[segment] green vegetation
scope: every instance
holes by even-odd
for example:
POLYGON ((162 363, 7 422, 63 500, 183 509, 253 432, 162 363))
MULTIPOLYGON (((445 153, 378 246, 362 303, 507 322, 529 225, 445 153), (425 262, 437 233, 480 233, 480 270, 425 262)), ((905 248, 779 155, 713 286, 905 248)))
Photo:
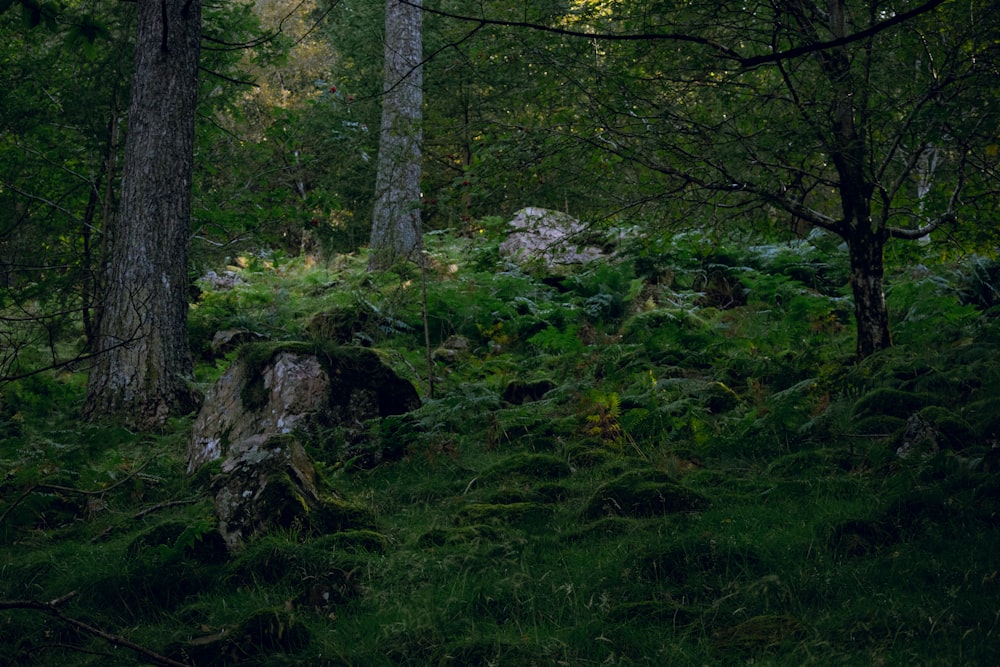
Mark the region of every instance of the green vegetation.
POLYGON ((364 271, 366 257, 349 255, 314 264, 302 258, 246 258, 231 268, 242 280, 225 292, 204 285, 189 317, 201 389, 208 388, 240 351, 214 357, 209 344, 215 331, 241 327, 273 342, 320 349, 332 342, 362 344, 414 384, 425 398, 419 410, 369 423, 372 440, 389 455, 371 469, 337 458, 336 432, 303 441, 326 485, 366 519, 337 532, 290 528, 253 539, 240 553, 228 553, 214 526, 210 466, 189 478, 183 473, 190 418, 174 420, 155 435, 77 421, 86 378, 67 369, 10 382, 0 392, 0 663, 14 665, 154 665, 157 656, 193 665, 597 665, 812 664, 991 665, 1000 655, 996 601, 1000 595, 1000 402, 1000 322, 997 318, 995 266, 984 259, 888 273, 888 301, 898 345, 856 363, 843 255, 819 241, 748 247, 690 235, 622 251, 618 259, 555 278, 503 263, 488 232, 471 237, 428 235, 427 306, 435 390, 430 397, 418 267, 404 266, 379 276, 364 271), (152 651, 152 658, 96 636, 67 618, 152 651))

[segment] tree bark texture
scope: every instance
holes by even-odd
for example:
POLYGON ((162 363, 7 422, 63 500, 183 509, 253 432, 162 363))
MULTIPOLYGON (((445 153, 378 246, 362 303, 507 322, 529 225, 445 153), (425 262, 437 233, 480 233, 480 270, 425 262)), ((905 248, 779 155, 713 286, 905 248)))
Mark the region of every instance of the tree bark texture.
POLYGON ((383 103, 370 248, 369 270, 383 270, 399 260, 414 257, 422 248, 422 230, 420 209, 422 92, 422 39, 420 2, 404 3, 397 0, 386 0, 383 103))
POLYGON ((172 414, 184 414, 195 406, 195 395, 186 382, 193 372, 187 332, 188 285, 187 268, 195 110, 201 25, 201 0, 138 0, 138 22, 134 70, 119 208, 107 235, 95 349, 99 352, 88 382, 85 412, 90 419, 110 418, 142 431, 155 427, 172 414))

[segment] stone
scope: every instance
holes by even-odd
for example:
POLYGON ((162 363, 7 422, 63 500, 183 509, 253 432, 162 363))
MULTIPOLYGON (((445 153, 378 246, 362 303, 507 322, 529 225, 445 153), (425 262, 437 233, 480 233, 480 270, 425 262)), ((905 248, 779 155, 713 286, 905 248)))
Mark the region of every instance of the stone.
POLYGON ((335 429, 341 434, 339 455, 354 456, 349 448, 367 437, 366 420, 402 414, 419 406, 419 397, 411 384, 397 375, 370 350, 302 343, 251 344, 241 348, 239 357, 210 390, 194 425, 188 452, 188 473, 196 473, 211 461, 222 461, 211 482, 219 531, 229 552, 239 550, 250 537, 278 529, 312 534, 370 527, 367 512, 346 502, 322 484, 301 440, 308 437, 321 442, 320 434, 335 429))
POLYGON ((254 436, 241 444, 241 453, 229 457, 222 463, 221 473, 214 478, 212 488, 219 531, 230 551, 238 550, 252 536, 278 529, 307 533, 323 533, 366 525, 366 513, 344 503, 333 493, 325 489, 318 480, 313 464, 301 444, 291 436, 254 436))
POLYGON ((221 274, 217 273, 213 270, 209 270, 201 277, 200 282, 204 283, 207 287, 215 291, 228 291, 239 285, 243 285, 247 282, 239 276, 234 270, 224 270, 221 274))
POLYGON ((194 424, 188 450, 187 469, 189 475, 210 461, 237 457, 258 446, 261 438, 298 431, 309 433, 338 427, 347 431, 348 444, 358 444, 365 436, 364 422, 369 419, 405 413, 419 406, 419 398, 412 384, 397 375, 370 350, 298 343, 261 344, 243 346, 239 357, 209 391, 194 424))
POLYGON ((264 335, 244 328, 231 329, 221 330, 215 333, 210 344, 211 353, 215 357, 222 357, 231 351, 246 343, 258 341, 264 338, 264 335))
POLYGON ((512 231, 500 245, 500 254, 523 264, 539 261, 551 270, 563 265, 583 264, 607 256, 600 248, 585 245, 584 235, 589 231, 585 225, 568 214, 536 207, 527 207, 518 211, 508 223, 512 231))

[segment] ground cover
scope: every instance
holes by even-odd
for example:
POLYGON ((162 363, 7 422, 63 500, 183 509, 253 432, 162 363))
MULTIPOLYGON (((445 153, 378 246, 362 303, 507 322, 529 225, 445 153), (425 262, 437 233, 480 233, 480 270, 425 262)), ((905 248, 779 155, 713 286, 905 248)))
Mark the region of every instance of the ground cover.
POLYGON ((339 456, 337 433, 310 433, 304 442, 328 484, 366 513, 370 525, 324 536, 290 530, 262 536, 234 555, 220 544, 207 491, 212 469, 185 476, 184 457, 191 418, 175 420, 157 435, 77 422, 83 374, 39 375, 4 387, 0 407, 0 600, 27 603, 0 610, 0 661, 10 665, 229 664, 264 665, 820 664, 981 665, 1000 660, 1000 579, 1000 360, 996 292, 982 261, 893 273, 889 284, 897 347, 855 364, 842 256, 819 240, 751 247, 685 237, 622 251, 621 260, 560 276, 508 264, 497 255, 495 239, 430 236, 430 264, 372 276, 363 256, 339 256, 326 263, 272 256, 245 256, 230 268, 240 279, 232 289, 203 288, 190 313, 201 387, 217 379, 235 353, 215 358, 209 346, 215 331, 241 329, 271 340, 337 339, 369 347, 419 389, 424 405, 414 413, 370 423, 373 446, 393 454, 372 468, 339 456), (145 655, 92 629, 149 650, 145 655), (424 332, 422 282, 426 282, 427 339, 424 332))

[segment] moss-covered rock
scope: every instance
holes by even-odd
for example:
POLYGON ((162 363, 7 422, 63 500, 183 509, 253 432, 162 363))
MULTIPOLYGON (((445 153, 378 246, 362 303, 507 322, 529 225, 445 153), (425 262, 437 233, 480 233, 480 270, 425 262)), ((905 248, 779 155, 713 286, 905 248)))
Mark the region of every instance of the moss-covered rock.
POLYGON ((244 451, 237 457, 226 459, 213 483, 215 509, 219 522, 219 530, 230 549, 237 549, 252 536, 277 529, 319 534, 371 526, 370 517, 364 509, 339 497, 318 479, 311 461, 300 444, 291 436, 271 436, 244 443, 244 451))
POLYGON ((444 528, 433 528, 422 534, 417 540, 417 546, 423 548, 470 544, 474 544, 483 541, 493 541, 498 539, 501 534, 497 527, 493 525, 477 524, 470 524, 444 528))
POLYGON ((541 503, 531 502, 516 502, 503 504, 479 503, 472 503, 467 505, 458 512, 457 519, 458 524, 509 524, 513 523, 522 524, 542 521, 550 515, 550 509, 541 503))
POLYGON ((370 419, 405 413, 421 405, 419 397, 411 383, 400 377, 371 350, 317 343, 282 342, 243 345, 236 361, 210 390, 194 424, 188 450, 188 472, 192 473, 207 462, 237 454, 242 443, 250 439, 295 431, 311 433, 339 429, 344 458, 356 456, 350 449, 366 442, 369 430, 360 426, 370 419))
POLYGON ((550 454, 538 453, 519 453, 508 457, 483 472, 480 477, 483 481, 500 479, 509 480, 549 480, 562 478, 571 475, 571 469, 568 463, 561 458, 550 454))
POLYGON ((692 489, 681 486, 668 475, 658 470, 643 469, 626 473, 602 485, 597 490, 588 502, 582 516, 588 520, 607 515, 642 517, 654 516, 678 512, 700 511, 708 506, 708 499, 692 489))

